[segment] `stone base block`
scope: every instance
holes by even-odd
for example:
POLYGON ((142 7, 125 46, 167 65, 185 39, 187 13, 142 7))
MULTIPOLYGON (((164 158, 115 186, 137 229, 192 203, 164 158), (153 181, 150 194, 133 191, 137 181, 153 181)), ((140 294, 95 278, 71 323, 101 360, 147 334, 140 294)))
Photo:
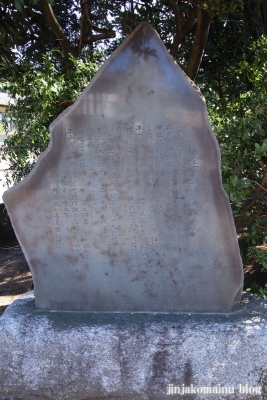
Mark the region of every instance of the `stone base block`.
POLYGON ((41 400, 80 400, 99 399, 120 400, 203 399, 267 399, 267 303, 251 295, 245 295, 240 311, 229 314, 146 314, 141 313, 129 314, 51 312, 35 311, 33 292, 30 292, 18 299, 8 308, 0 319, 0 399, 41 400))

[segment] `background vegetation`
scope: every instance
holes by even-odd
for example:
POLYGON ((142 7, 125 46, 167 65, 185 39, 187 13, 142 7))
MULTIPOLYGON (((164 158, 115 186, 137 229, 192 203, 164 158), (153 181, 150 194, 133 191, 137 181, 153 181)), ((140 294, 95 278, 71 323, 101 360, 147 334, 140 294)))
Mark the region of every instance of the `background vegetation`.
MULTIPOLYGON (((206 98, 211 123, 220 144, 222 156, 222 170, 224 186, 229 195, 237 224, 240 245, 244 262, 267 268, 267 255, 264 243, 267 237, 266 189, 267 175, 267 140, 266 136, 267 108, 267 0, 225 0, 139 0, 133 1, 53 0, 0 0, 0 89, 4 90, 17 99, 16 105, 10 107, 10 115, 16 125, 16 133, 5 141, 2 157, 9 159, 11 165, 9 179, 18 182, 29 172, 41 152, 46 148, 49 139, 48 126, 59 113, 73 102, 103 61, 134 28, 143 20, 150 22, 160 35, 170 53, 191 78, 199 85, 206 98)), ((266 297, 265 281, 256 289, 266 297)))

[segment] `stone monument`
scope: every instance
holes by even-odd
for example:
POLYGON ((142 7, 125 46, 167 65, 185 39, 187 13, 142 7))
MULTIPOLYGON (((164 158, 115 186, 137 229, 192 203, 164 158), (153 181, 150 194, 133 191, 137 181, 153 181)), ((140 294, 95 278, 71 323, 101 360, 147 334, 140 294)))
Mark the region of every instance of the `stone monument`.
POLYGON ((43 310, 153 312, 227 312, 239 308, 243 283, 242 265, 229 200, 222 187, 219 147, 209 124, 204 99, 200 92, 175 63, 152 27, 146 23, 142 23, 110 57, 75 103, 59 116, 51 125, 51 138, 49 147, 41 156, 32 172, 20 183, 4 193, 4 201, 17 236, 33 275, 36 309, 43 310))
POLYGON ((64 112, 51 126, 51 144, 29 176, 21 183, 5 193, 4 199, 17 235, 33 274, 35 290, 14 301, 0 319, 0 400, 101 400, 163 400, 173 398, 213 400, 217 399, 252 400, 265 398, 267 378, 267 303, 252 296, 244 295, 239 311, 243 279, 237 240, 228 198, 222 188, 218 145, 209 125, 204 100, 199 91, 172 60, 156 33, 148 24, 142 23, 107 61, 75 104, 64 112))

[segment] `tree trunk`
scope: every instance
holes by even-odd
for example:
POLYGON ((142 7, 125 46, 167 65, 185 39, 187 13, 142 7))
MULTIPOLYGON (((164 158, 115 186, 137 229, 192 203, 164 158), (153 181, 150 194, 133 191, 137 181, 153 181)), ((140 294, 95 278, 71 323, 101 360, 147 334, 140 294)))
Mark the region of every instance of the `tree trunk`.
POLYGON ((197 27, 194 42, 192 46, 190 59, 187 67, 185 72, 189 77, 190 79, 195 80, 202 58, 205 46, 207 41, 211 19, 210 15, 208 11, 201 7, 201 0, 198 0, 197 23, 197 27))
POLYGON ((46 0, 40 0, 40 4, 43 10, 49 25, 59 41, 61 47, 63 52, 64 58, 68 59, 70 52, 71 52, 68 40, 64 34, 62 29, 56 17, 50 4, 48 4, 46 0))
POLYGON ((261 20, 261 23, 264 36, 265 35, 267 35, 267 0, 263 0, 259 7, 260 16, 261 20))

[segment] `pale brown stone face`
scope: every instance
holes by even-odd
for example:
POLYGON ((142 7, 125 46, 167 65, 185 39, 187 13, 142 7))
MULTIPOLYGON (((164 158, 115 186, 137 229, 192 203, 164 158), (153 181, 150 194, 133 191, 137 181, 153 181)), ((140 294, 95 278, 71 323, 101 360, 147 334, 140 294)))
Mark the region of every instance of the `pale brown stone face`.
POLYGON ((32 173, 21 183, 3 195, 11 220, 32 272, 35 286, 36 308, 41 309, 113 311, 209 312, 230 311, 238 308, 243 284, 242 266, 228 197, 222 189, 219 147, 208 122, 204 99, 198 90, 173 61, 153 28, 146 23, 142 23, 111 56, 76 102, 56 119, 51 126, 51 142, 49 148, 40 158, 32 173))

